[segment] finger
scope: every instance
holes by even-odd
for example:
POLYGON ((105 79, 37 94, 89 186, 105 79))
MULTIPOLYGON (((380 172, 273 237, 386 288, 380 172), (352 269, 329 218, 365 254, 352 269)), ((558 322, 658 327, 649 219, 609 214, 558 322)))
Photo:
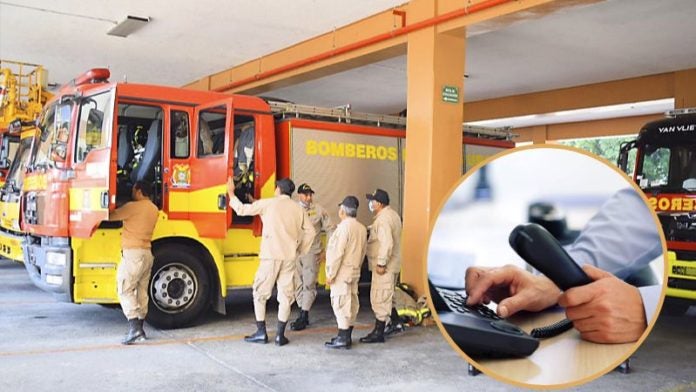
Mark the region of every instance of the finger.
POLYGON ((565 313, 566 313, 566 317, 572 321, 578 321, 588 319, 593 317, 594 313, 588 306, 584 306, 580 305, 582 306, 570 307, 566 308, 565 313))
POLYGON ((466 290, 468 298, 466 303, 470 305, 480 303, 485 293, 492 287, 503 285, 509 285, 520 271, 513 268, 498 268, 480 272, 477 280, 472 280, 472 285, 467 284, 466 290))
POLYGON ((573 320, 573 327, 581 333, 588 333, 595 332, 603 330, 600 320, 595 317, 590 317, 577 320, 573 320))
POLYGON ((535 302, 535 298, 532 298, 528 291, 522 291, 517 294, 513 296, 503 299, 499 304, 497 310, 498 315, 504 318, 513 315, 521 310, 525 310, 528 305, 535 302))
POLYGON ((597 293, 596 287, 597 286, 593 283, 587 285, 575 287, 570 289, 566 291, 559 297, 558 304, 561 306, 566 308, 575 307, 592 301, 597 293))
POLYGON ((470 267, 466 269, 465 276, 465 287, 474 286, 476 281, 477 282, 480 278, 480 277, 484 270, 482 268, 476 267, 470 267))
POLYGON ((613 276, 611 273, 596 267, 592 265, 587 264, 582 267, 586 274, 594 281, 604 278, 613 276))

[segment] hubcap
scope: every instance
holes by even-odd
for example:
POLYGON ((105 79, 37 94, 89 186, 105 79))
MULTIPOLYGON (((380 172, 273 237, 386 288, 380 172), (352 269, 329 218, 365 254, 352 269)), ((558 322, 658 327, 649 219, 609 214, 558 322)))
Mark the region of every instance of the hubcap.
POLYGON ((151 282, 151 297, 156 307, 162 311, 169 313, 178 313, 186 309, 192 304, 198 293, 199 282, 196 276, 188 266, 178 262, 172 262, 162 267, 154 273, 151 282))

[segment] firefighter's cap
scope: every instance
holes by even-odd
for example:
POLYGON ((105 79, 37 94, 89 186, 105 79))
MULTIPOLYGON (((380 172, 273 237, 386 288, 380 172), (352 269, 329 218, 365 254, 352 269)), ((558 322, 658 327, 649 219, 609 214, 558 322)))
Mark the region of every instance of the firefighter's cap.
POLYGON ((375 200, 380 203, 384 205, 389 205, 389 196, 387 192, 381 189, 377 189, 371 194, 366 194, 366 198, 369 200, 375 200))
POLYGON ((297 191, 297 193, 302 194, 313 194, 315 193, 308 184, 304 183, 300 185, 297 191))
POLYGON ((285 194, 289 196, 294 192, 295 188, 294 182, 289 178, 282 178, 284 179, 277 180, 275 184, 280 189, 281 193, 285 194))
POLYGON ((359 203, 359 201, 357 197, 350 195, 345 197, 343 201, 338 205, 340 206, 344 206, 349 208, 358 209, 359 203))

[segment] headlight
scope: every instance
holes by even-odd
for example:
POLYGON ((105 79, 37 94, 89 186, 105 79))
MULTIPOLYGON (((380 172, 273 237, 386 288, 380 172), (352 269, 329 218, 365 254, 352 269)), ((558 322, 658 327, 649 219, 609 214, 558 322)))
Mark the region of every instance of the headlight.
POLYGON ((63 282, 63 277, 59 275, 46 275, 46 282, 49 284, 61 286, 63 282))
POLYGON ((64 253, 51 252, 47 252, 46 257, 46 262, 48 265, 52 265, 61 267, 65 267, 66 265, 67 259, 67 255, 64 253))

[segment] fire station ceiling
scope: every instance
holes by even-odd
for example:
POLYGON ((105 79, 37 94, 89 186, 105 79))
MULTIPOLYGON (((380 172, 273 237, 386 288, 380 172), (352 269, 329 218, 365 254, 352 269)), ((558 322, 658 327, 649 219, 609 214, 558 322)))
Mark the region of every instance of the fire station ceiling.
MULTIPOLYGON (((155 84, 182 85, 204 76, 274 51, 400 4, 404 0, 284 0, 172 1, 168 0, 138 1, 134 0, 106 1, 63 0, 59 2, 32 0, 0 0, 0 58, 41 64, 49 69, 49 83, 64 83, 88 68, 107 66, 112 70, 112 79, 155 84), (107 31, 128 15, 152 18, 149 23, 125 38, 106 35, 107 31)), ((696 15, 696 3, 692 0, 607 0, 586 2, 562 8, 548 15, 523 18, 513 23, 470 28, 466 57, 465 100, 471 101, 646 75, 696 67, 696 29, 692 28, 696 15)), ((354 110, 388 113, 398 112, 406 106, 406 58, 402 56, 263 94, 300 103, 322 106, 351 105, 354 110)))

